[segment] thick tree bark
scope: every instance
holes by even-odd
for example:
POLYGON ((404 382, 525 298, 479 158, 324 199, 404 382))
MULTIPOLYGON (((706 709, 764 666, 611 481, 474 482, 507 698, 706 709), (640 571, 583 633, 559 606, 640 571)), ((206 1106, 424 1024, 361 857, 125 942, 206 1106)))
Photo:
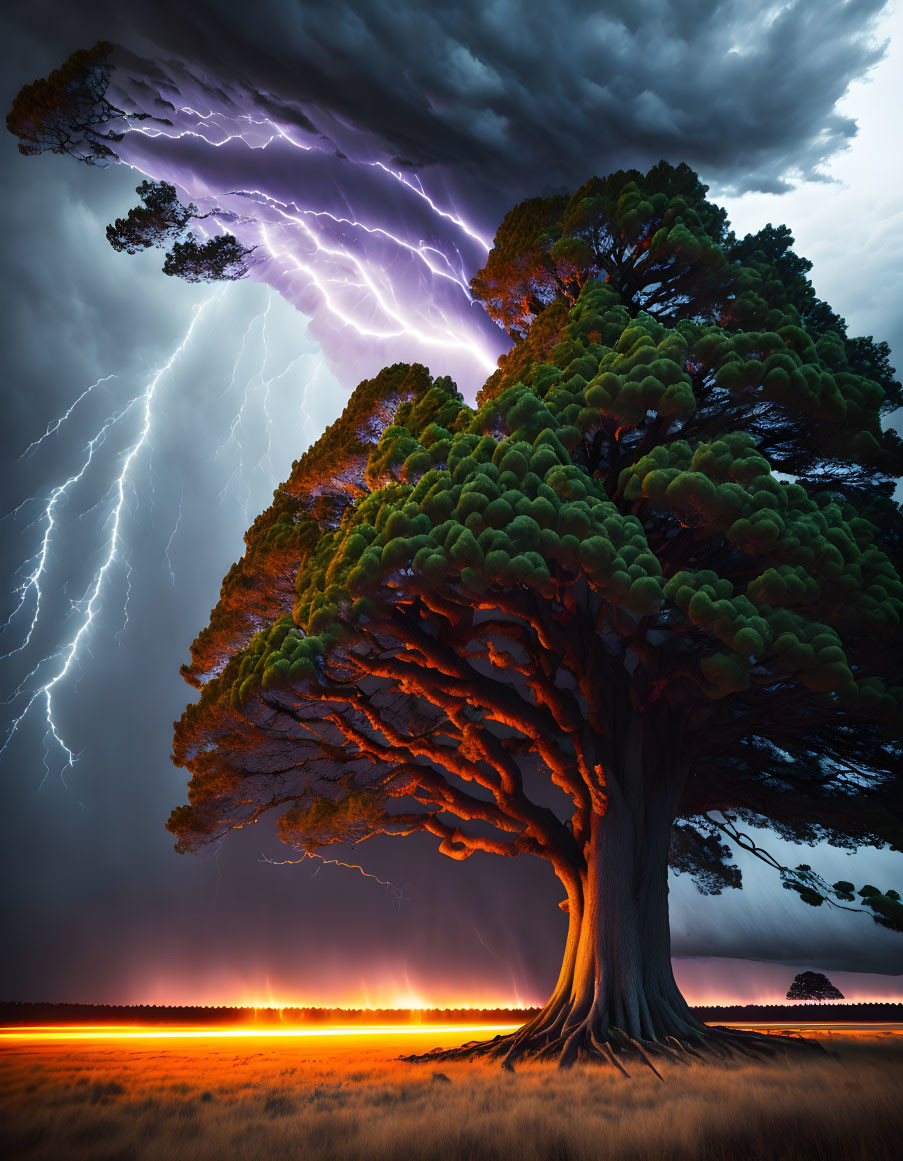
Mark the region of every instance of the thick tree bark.
POLYGON ((584 1020, 597 1038, 607 1040, 613 1027, 634 1038, 661 1042, 670 1036, 698 1035, 701 1028, 678 991, 671 969, 667 869, 671 819, 663 802, 646 803, 637 815, 617 793, 611 795, 605 814, 593 813, 586 851, 586 868, 571 882, 567 900, 570 919, 567 947, 560 978, 551 1003, 557 1007, 555 1019, 562 1032, 568 1032, 584 1020))
POLYGON ((554 992, 543 1010, 511 1039, 511 1059, 533 1054, 567 1063, 633 1043, 692 1046, 703 1041, 708 1030, 693 1015, 677 987, 671 967, 668 904, 668 853, 674 809, 668 779, 660 778, 651 787, 646 779, 627 779, 620 785, 609 782, 607 809, 592 814, 584 852, 585 866, 576 872, 564 867, 557 868, 567 891, 568 933, 562 966, 554 992))
POLYGON ((568 933, 561 970, 553 994, 540 1012, 514 1034, 429 1055, 448 1060, 488 1055, 510 1068, 519 1060, 554 1060, 564 1067, 582 1060, 606 1061, 625 1071, 624 1061, 634 1058, 653 1068, 655 1057, 690 1059, 707 1055, 757 1054, 787 1045, 787 1039, 707 1026, 695 1017, 677 987, 671 965, 668 901, 668 857, 671 829, 683 783, 681 773, 652 763, 636 722, 625 739, 618 776, 605 779, 606 804, 591 815, 580 868, 561 861, 555 868, 567 891, 568 933))

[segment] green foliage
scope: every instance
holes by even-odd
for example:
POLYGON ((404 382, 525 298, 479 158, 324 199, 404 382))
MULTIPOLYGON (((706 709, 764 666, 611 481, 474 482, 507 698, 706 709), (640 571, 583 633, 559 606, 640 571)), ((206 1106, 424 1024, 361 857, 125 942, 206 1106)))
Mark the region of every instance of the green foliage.
MULTIPOLYGON (((569 268, 570 307, 554 300, 537 311, 536 329, 557 310, 556 322, 508 364, 472 410, 449 381, 398 365, 356 389, 343 434, 326 433, 248 538, 256 571, 281 544, 295 551, 279 557, 280 576, 291 571, 292 591, 218 666, 177 730, 176 760, 194 770, 191 811, 174 828, 184 843, 199 842, 272 803, 245 769, 245 737, 266 731, 253 769, 333 771, 331 792, 309 788, 292 795, 283 835, 295 844, 386 829, 386 790, 397 752, 422 806, 454 814, 425 773, 477 752, 475 737, 490 737, 514 766, 527 754, 578 802, 570 843, 585 825, 579 790, 600 768, 619 778, 621 720, 638 716, 643 736, 662 740, 670 761, 687 768, 671 859, 711 893, 740 882, 708 811, 732 809, 771 822, 786 839, 880 845, 900 840, 903 689, 899 667, 903 582, 886 552, 892 505, 886 494, 896 451, 880 425, 894 386, 875 344, 846 340, 844 327, 806 296, 807 263, 790 252, 788 232, 770 229, 742 244, 728 238, 724 216, 681 169, 651 175, 619 175, 585 187, 577 199, 538 200, 517 208, 500 231, 498 261, 521 262, 525 248, 569 268), (669 308, 586 273, 586 241, 615 227, 623 238, 644 239, 677 296, 669 308), (733 313, 721 316, 712 304, 732 247, 733 313), (873 523, 861 493, 869 479, 887 504, 873 523), (374 777, 351 790, 343 755, 374 777), (309 743, 306 723, 319 715, 330 742, 309 743), (295 539, 313 504, 321 506, 301 551, 295 539), (432 651, 442 660, 444 676, 434 680, 432 651)), ((828 886, 804 864, 792 871, 774 862, 786 887, 811 906, 855 904, 889 927, 900 923, 894 892, 857 894, 847 882, 828 886)), ((466 841, 426 813, 446 852, 460 855, 466 841)))
MULTIPOLYGON (((612 478, 587 472, 573 453, 602 420, 639 426, 650 413, 678 425, 694 412, 694 399, 686 362, 695 356, 685 334, 644 316, 630 321, 604 285, 592 284, 572 312, 572 326, 548 375, 533 374, 546 390, 514 386, 473 413, 448 382, 438 381, 398 411, 367 457, 366 480, 371 491, 346 511, 338 527, 323 534, 296 580, 293 632, 287 619, 249 644, 230 696, 241 703, 257 689, 317 680, 316 658, 404 593, 450 588, 466 594, 518 587, 550 600, 559 585, 583 578, 593 592, 635 624, 637 617, 672 627, 694 644, 684 663, 699 695, 717 702, 748 690, 755 676, 828 696, 852 711, 888 723, 898 718, 901 692, 865 669, 853 643, 859 634, 898 630, 903 587, 886 557, 873 545, 865 521, 849 519, 837 504, 817 505, 800 486, 776 480, 750 434, 730 431, 714 441, 664 440, 612 478), (662 559, 661 519, 680 534, 704 535, 723 545, 723 568, 676 568, 673 553, 662 559), (581 340, 588 328, 603 336, 610 342, 581 340)), ((718 343, 724 367, 738 340, 710 333, 695 338, 697 353, 705 338, 718 343)), ((689 690, 683 685, 672 695, 685 700, 689 690)))
POLYGON ((308 852, 314 852, 320 847, 336 842, 353 842, 371 834, 389 819, 382 798, 372 790, 356 787, 351 779, 346 779, 341 798, 333 799, 319 796, 302 806, 293 807, 279 818, 277 828, 280 838, 308 852))
POLYGON ((533 198, 519 204, 503 220, 487 263, 471 282, 472 292, 484 302, 489 313, 515 337, 523 338, 534 319, 554 301, 563 299, 572 305, 590 280, 602 277, 633 314, 642 309, 665 318, 706 316, 724 294, 731 277, 724 249, 726 217, 724 211, 705 200, 706 188, 687 165, 674 167, 662 162, 644 175, 635 170, 620 171, 603 179, 593 178, 569 197, 533 198))
POLYGON ((903 904, 898 891, 891 889, 882 892, 870 885, 866 885, 857 892, 864 906, 873 912, 873 918, 877 924, 896 931, 903 931, 903 904))
POLYGON ((245 645, 261 623, 273 623, 293 608, 295 578, 326 531, 337 528, 346 509, 367 492, 367 468, 373 440, 392 422, 399 405, 428 391, 433 382, 424 367, 399 364, 383 369, 374 379, 360 383, 340 416, 294 464, 288 481, 275 491, 272 504, 256 520, 245 536, 246 553, 225 577, 219 601, 207 626, 192 645, 192 665, 183 667, 182 674, 192 685, 201 686, 237 645, 245 645))

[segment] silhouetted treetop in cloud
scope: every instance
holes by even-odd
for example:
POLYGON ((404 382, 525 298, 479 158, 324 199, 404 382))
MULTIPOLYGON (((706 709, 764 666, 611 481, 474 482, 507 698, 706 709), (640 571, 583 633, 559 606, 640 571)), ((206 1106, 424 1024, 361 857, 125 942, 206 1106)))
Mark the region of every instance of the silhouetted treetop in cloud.
POLYGON ((188 222, 214 216, 215 210, 201 215, 195 205, 184 206, 178 199, 175 188, 170 183, 145 181, 135 189, 144 204, 130 209, 125 219, 120 218, 106 228, 107 239, 115 250, 133 254, 152 247, 162 248, 172 246, 165 256, 163 271, 167 275, 180 277, 189 282, 232 281, 245 277, 248 272, 247 259, 255 247, 245 247, 231 234, 218 235, 200 243, 188 229, 188 222))
MULTIPOLYGON (((48 76, 23 87, 17 95, 6 121, 8 130, 19 139, 19 151, 28 156, 35 156, 47 151, 71 156, 88 164, 108 163, 116 157, 107 143, 121 140, 121 135, 103 126, 128 114, 113 105, 106 98, 112 70, 109 59, 114 47, 111 43, 99 41, 90 49, 76 51, 48 76)), ((130 114, 143 120, 145 114, 130 114)))
POLYGON ((113 224, 106 226, 106 236, 114 250, 133 254, 151 247, 163 247, 182 236, 191 220, 211 215, 201 215, 195 205, 184 206, 178 199, 175 187, 167 182, 154 182, 145 180, 136 189, 143 204, 130 209, 125 219, 119 217, 113 224))
POLYGON ((177 276, 189 282, 234 281, 244 277, 248 274, 247 258, 254 248, 245 247, 231 234, 219 235, 200 242, 190 233, 184 241, 174 243, 164 260, 163 273, 172 276, 177 276))

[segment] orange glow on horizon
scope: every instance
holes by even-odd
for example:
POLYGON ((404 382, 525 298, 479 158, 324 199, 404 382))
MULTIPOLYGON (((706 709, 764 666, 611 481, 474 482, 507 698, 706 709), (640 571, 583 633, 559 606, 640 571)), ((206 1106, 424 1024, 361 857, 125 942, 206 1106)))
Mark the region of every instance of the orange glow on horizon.
POLYGON ((263 1039, 292 1037, 301 1038, 329 1038, 347 1036, 390 1038, 427 1035, 439 1036, 475 1034, 486 1037, 515 1031, 520 1024, 457 1024, 420 1023, 391 1025, 302 1025, 283 1027, 194 1027, 166 1026, 154 1028, 120 1025, 53 1025, 0 1027, 0 1044, 14 1042, 60 1042, 85 1040, 210 1039, 256 1038, 263 1039))
MULTIPOLYGON (((99 1045, 125 1041, 138 1045, 142 1042, 219 1041, 225 1049, 230 1043, 251 1039, 257 1041, 261 1049, 274 1042, 285 1043, 293 1039, 320 1040, 336 1045, 351 1042, 345 1051, 351 1051, 354 1038, 364 1041, 369 1048, 399 1049, 411 1038, 430 1037, 448 1048, 472 1039, 488 1039, 517 1031, 519 1024, 427 1024, 407 1025, 359 1025, 267 1027, 189 1027, 167 1026, 155 1028, 120 1025, 45 1025, 0 1027, 0 1045, 61 1045, 80 1043, 99 1045)), ((778 1023, 725 1022, 724 1027, 753 1029, 763 1032, 853 1038, 872 1038, 876 1036, 903 1036, 903 1024, 882 1022, 864 1024, 803 1021, 778 1023)))
POLYGON ((509 986, 480 981, 425 977, 402 966, 376 965, 366 979, 348 979, 342 970, 326 963, 318 980, 288 983, 283 979, 273 979, 262 969, 250 979, 238 977, 229 970, 220 971, 204 980, 192 979, 189 985, 184 978, 162 973, 146 979, 137 978, 124 997, 92 999, 83 1002, 170 1007, 234 1007, 261 1011, 300 1008, 364 1011, 373 1010, 450 1010, 470 1011, 524 1010, 541 1007, 548 997, 544 988, 537 990, 513 979, 509 986))
MULTIPOLYGON (((519 969, 512 968, 503 976, 455 975, 452 969, 428 972, 407 962, 371 961, 362 975, 344 963, 328 960, 317 966, 316 977, 303 973, 290 977, 261 963, 241 970, 224 963, 190 975, 158 968, 136 973, 119 993, 52 998, 56 1000, 121 1006, 194 1007, 229 1007, 271 1012, 295 1008, 314 1008, 334 1011, 449 1010, 491 1013, 500 1010, 524 1011, 544 1006, 555 980, 535 981, 519 969)), ((761 1004, 787 1005, 786 992, 796 972, 818 966, 802 962, 795 966, 725 957, 673 957, 676 983, 690 1006, 761 1004)), ((900 1003, 903 999, 903 976, 836 971, 828 970, 829 979, 844 993, 846 1003, 900 1003)))

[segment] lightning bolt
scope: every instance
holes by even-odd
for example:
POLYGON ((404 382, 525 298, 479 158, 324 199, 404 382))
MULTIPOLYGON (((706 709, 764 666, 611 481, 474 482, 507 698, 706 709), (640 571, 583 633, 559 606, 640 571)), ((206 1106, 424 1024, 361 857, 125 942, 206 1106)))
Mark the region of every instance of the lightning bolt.
MULTIPOLYGON (((245 459, 239 433, 244 424, 244 419, 250 404, 252 388, 258 382, 262 384, 268 358, 266 339, 266 325, 272 302, 271 292, 268 292, 266 309, 254 316, 245 330, 239 352, 234 363, 228 391, 234 389, 237 383, 239 366, 250 335, 256 323, 262 319, 261 334, 263 352, 260 364, 257 370, 245 383, 241 403, 235 413, 225 436, 213 456, 214 460, 219 458, 231 444, 239 451, 236 465, 220 491, 219 498, 223 498, 237 476, 238 480, 238 490, 242 490, 245 468, 245 459)), ((248 521, 248 511, 250 503, 250 482, 247 495, 243 504, 246 525, 248 521)), ((269 428, 266 433, 269 439, 269 428)))
MULTIPOLYGON (((231 488, 243 510, 246 524, 250 523, 250 511, 254 473, 259 471, 268 485, 273 485, 272 444, 273 418, 269 409, 273 387, 289 374, 300 361, 312 357, 307 351, 293 357, 283 369, 272 375, 266 374, 270 356, 267 338, 267 330, 274 292, 268 291, 267 307, 253 317, 245 330, 239 351, 232 368, 229 385, 223 395, 236 390, 239 379, 239 370, 249 338, 256 326, 260 322, 261 357, 258 368, 245 382, 240 401, 228 429, 212 458, 220 459, 232 445, 238 453, 235 466, 219 492, 221 500, 231 488), (266 448, 247 474, 245 468, 249 457, 245 452, 241 435, 252 400, 259 395, 263 417, 262 432, 266 448)), ((301 404, 306 430, 312 426, 307 410, 307 399, 310 381, 303 388, 301 404)), ((313 379, 322 365, 322 358, 318 362, 313 379)))
POLYGON ((309 860, 317 860, 319 864, 312 877, 316 877, 323 865, 331 865, 358 871, 363 877, 374 880, 393 894, 399 905, 409 899, 405 889, 379 877, 356 864, 351 864, 335 859, 327 859, 317 853, 305 851, 300 859, 275 860, 262 853, 259 861, 275 866, 290 865, 298 865, 309 860))
POLYGON ((163 137, 174 141, 184 137, 197 138, 216 148, 221 148, 232 141, 240 141, 251 149, 265 149, 275 141, 283 140, 295 148, 308 151, 314 147, 297 141, 288 134, 285 129, 269 118, 256 119, 247 114, 240 115, 237 119, 246 121, 253 126, 263 126, 271 131, 268 137, 257 145, 242 132, 230 132, 228 126, 221 124, 215 126, 206 123, 218 119, 222 121, 227 120, 227 115, 212 111, 204 116, 187 106, 182 106, 181 111, 198 117, 197 127, 214 131, 219 130, 222 135, 218 141, 197 130, 181 129, 174 133, 144 125, 128 122, 129 130, 153 139, 163 137))
MULTIPOLYGON (((36 702, 43 701, 46 721, 45 739, 50 736, 65 758, 61 774, 76 763, 76 754, 64 737, 54 717, 54 695, 59 685, 69 676, 101 608, 101 599, 105 583, 120 555, 121 520, 133 466, 148 441, 152 427, 154 402, 159 384, 169 372, 190 341, 204 311, 223 292, 219 291, 194 308, 192 320, 185 334, 166 362, 153 374, 143 393, 134 399, 89 442, 86 457, 80 470, 52 491, 45 510, 45 531, 37 565, 25 585, 36 592, 36 610, 28 636, 28 640, 38 620, 40 601, 40 582, 43 577, 58 502, 85 474, 98 448, 115 422, 135 404, 142 404, 142 425, 137 438, 123 458, 118 475, 111 488, 114 501, 108 524, 106 555, 79 605, 80 619, 74 635, 59 650, 39 663, 16 689, 13 699, 23 693, 48 660, 61 660, 50 678, 32 690, 22 711, 13 721, 0 748, 0 755, 5 751, 36 702)), ((45 780, 49 772, 48 752, 45 740, 45 780)))
POLYGON ((488 241, 458 216, 440 208, 426 192, 423 187, 422 183, 418 177, 415 184, 407 179, 402 171, 393 170, 380 161, 365 163, 377 167, 389 175, 428 204, 431 210, 438 216, 450 221, 468 236, 479 244, 488 254, 492 248, 492 243, 488 241))
POLYGON ((296 220, 288 211, 291 206, 298 215, 327 219, 337 225, 347 225, 375 237, 382 237, 418 257, 432 274, 450 280, 461 289, 470 302, 472 299, 464 271, 461 257, 458 253, 457 270, 449 255, 439 248, 420 241, 416 244, 410 242, 382 227, 368 225, 352 217, 344 217, 325 210, 314 210, 298 206, 296 202, 284 202, 258 190, 232 190, 235 196, 246 197, 275 210, 286 220, 296 220), (429 255, 438 255, 448 269, 443 270, 430 261, 429 255))
MULTIPOLYGON (((471 339, 445 331, 437 333, 424 330, 406 317, 395 304, 389 302, 357 255, 345 248, 328 245, 298 216, 296 221, 312 243, 317 254, 338 258, 351 266, 356 277, 327 278, 321 275, 313 265, 303 262, 286 248, 280 248, 272 239, 268 227, 261 223, 261 236, 273 260, 281 260, 308 278, 318 291, 327 310, 346 325, 350 326, 361 336, 380 339, 390 339, 406 335, 427 346, 454 349, 465 347, 486 372, 490 373, 495 369, 496 360, 471 339), (363 289, 369 293, 389 322, 390 329, 378 329, 354 318, 343 308, 329 288, 330 282, 346 287, 363 289)), ((285 273, 290 267, 283 267, 285 273)))
POLYGON ((314 426, 308 408, 308 398, 310 390, 316 381, 323 367, 323 360, 321 356, 317 361, 312 374, 305 380, 300 403, 305 433, 308 439, 308 444, 313 441, 315 434, 314 426))
MULTIPOLYGON (((105 442, 108 434, 141 398, 137 396, 106 420, 94 437, 86 445, 84 459, 80 468, 61 484, 54 487, 48 498, 42 514, 44 529, 38 553, 33 559, 34 568, 17 590, 19 599, 0 631, 5 631, 12 623, 27 602, 30 594, 34 594, 35 602, 30 623, 23 640, 18 646, 0 655, 0 660, 4 660, 24 650, 30 642, 35 629, 40 619, 42 592, 41 584, 46 572, 53 533, 57 523, 57 511, 61 504, 84 477, 92 463, 96 452, 105 442)), ((58 428, 64 416, 55 425, 51 425, 45 435, 58 428)), ((45 437, 29 446, 34 447, 45 437)), ((66 413, 70 414, 75 405, 66 413)))
MULTIPOLYGON (((373 218, 378 195, 363 216, 344 205, 303 204, 258 188, 226 188, 220 193, 212 193, 210 183, 196 194, 197 149, 189 170, 170 172, 192 197, 209 206, 210 223, 220 230, 241 230, 241 244, 258 248, 250 260, 255 275, 278 289, 285 289, 307 314, 306 299, 315 290, 322 310, 365 340, 411 339, 419 346, 464 356, 485 375, 494 371, 504 338, 487 337, 482 306, 470 296, 467 265, 491 250, 491 243, 456 210, 441 204, 425 187, 421 178, 383 160, 373 160, 372 142, 357 159, 337 150, 335 137, 322 132, 317 139, 302 140, 276 117, 239 111, 250 95, 220 90, 212 95, 205 81, 188 74, 192 85, 207 89, 199 100, 178 100, 177 124, 163 127, 131 122, 119 149, 128 164, 138 162, 136 168, 169 171, 169 165, 141 159, 145 149, 136 142, 160 137, 172 142, 199 140, 219 150, 233 142, 256 152, 280 145, 279 180, 283 182, 292 151, 323 158, 322 163, 365 176, 368 190, 387 184, 400 186, 402 192, 389 194, 398 209, 390 211, 393 222, 399 213, 420 223, 416 231, 373 218), (257 209, 248 217, 236 202, 239 198, 257 209), (139 153, 130 153, 130 138, 139 153)), ((177 93, 185 81, 182 76, 172 84, 177 93)), ((334 189, 338 195, 342 182, 338 172, 334 189)))
MULTIPOLYGON (((263 473, 264 461, 268 466, 268 474, 271 479, 273 475, 272 452, 272 417, 269 410, 269 405, 273 383, 278 380, 271 377, 266 379, 263 385, 262 407, 264 419, 265 451, 259 462, 258 466, 263 473)), ((265 368, 268 357, 266 330, 270 303, 265 313, 262 326, 262 343, 264 350, 264 361, 261 369, 265 368)), ((276 378, 281 378, 289 371, 291 364, 276 378)), ((250 523, 247 506, 245 510, 246 523, 250 523)))
POLYGON ((84 390, 63 414, 48 424, 46 431, 39 438, 28 445, 19 458, 22 459, 26 457, 59 429, 72 414, 80 403, 96 388, 101 384, 117 377, 112 374, 101 378, 84 390))
MULTIPOLYGON (((129 122, 129 130, 151 138, 164 137, 174 141, 187 137, 195 137, 216 148, 220 148, 233 141, 240 141, 251 149, 265 149, 275 141, 282 140, 294 148, 308 152, 316 148, 296 140, 287 133, 285 128, 270 118, 257 119, 248 114, 239 115, 238 120, 247 121, 249 125, 266 127, 271 131, 263 142, 256 144, 247 138, 243 132, 232 131, 223 123, 214 127, 221 132, 220 140, 216 140, 196 130, 202 128, 213 131, 214 126, 206 123, 215 120, 228 121, 227 115, 212 110, 205 114, 200 113, 189 106, 182 106, 179 111, 197 118, 196 129, 179 129, 175 133, 129 122)), ((394 169, 379 160, 358 162, 345 158, 353 165, 363 165, 379 169, 427 204, 434 214, 450 222, 481 246, 488 255, 493 245, 461 217, 440 207, 424 188, 420 179, 415 174, 415 180, 409 179, 403 171, 394 169)))
POLYGON ((183 514, 184 488, 184 480, 180 484, 180 494, 178 508, 178 514, 170 536, 164 548, 164 560, 169 573, 170 579, 171 587, 175 588, 175 576, 169 552, 180 526, 183 514))

